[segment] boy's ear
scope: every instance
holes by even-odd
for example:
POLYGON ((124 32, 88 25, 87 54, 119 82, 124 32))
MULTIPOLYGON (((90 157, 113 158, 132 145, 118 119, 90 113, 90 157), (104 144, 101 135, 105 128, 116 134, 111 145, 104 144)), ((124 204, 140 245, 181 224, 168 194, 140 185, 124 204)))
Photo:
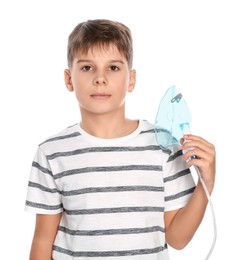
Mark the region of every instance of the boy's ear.
POLYGON ((64 72, 64 77, 66 86, 68 90, 72 92, 73 91, 74 91, 73 85, 72 84, 71 75, 71 71, 69 69, 65 69, 64 72))
POLYGON ((128 92, 132 92, 134 90, 136 82, 136 70, 131 70, 130 75, 130 79, 129 83, 128 92))

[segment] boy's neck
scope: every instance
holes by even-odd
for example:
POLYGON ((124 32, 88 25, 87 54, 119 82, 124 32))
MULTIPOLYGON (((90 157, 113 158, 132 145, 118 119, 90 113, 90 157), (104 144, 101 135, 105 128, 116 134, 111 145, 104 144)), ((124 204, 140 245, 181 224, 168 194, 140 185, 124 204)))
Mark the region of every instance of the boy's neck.
POLYGON ((99 138, 108 139, 118 138, 126 136, 130 134, 135 131, 138 126, 139 122, 138 120, 132 120, 128 119, 123 116, 119 117, 113 117, 102 115, 96 115, 89 117, 87 117, 82 114, 81 128, 89 134, 99 138))

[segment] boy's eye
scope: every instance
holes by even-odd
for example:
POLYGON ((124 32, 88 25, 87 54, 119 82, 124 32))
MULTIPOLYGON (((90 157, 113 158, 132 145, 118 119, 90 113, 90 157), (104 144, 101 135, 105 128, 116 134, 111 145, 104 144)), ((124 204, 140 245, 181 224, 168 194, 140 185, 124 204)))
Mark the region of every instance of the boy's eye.
POLYGON ((113 71, 118 71, 119 69, 117 66, 113 65, 111 67, 110 65, 110 70, 113 71))
POLYGON ((87 66, 83 66, 81 69, 81 70, 86 71, 88 71, 92 69, 93 68, 89 65, 85 65, 87 66))

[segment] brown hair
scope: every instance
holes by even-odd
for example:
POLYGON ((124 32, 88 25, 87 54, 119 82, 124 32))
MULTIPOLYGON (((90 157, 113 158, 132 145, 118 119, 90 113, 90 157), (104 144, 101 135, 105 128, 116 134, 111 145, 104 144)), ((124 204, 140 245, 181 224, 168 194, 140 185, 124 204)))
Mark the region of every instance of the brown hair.
POLYGON ((111 43, 115 45, 119 51, 119 52, 123 54, 127 60, 130 68, 132 67, 133 57, 133 53, 132 38, 130 29, 122 23, 108 20, 104 19, 97 19, 93 20, 89 20, 85 22, 79 23, 74 29, 69 36, 68 41, 67 55, 68 67, 71 68, 75 56, 78 51, 86 54, 90 49, 97 46, 102 48, 107 46, 111 43))

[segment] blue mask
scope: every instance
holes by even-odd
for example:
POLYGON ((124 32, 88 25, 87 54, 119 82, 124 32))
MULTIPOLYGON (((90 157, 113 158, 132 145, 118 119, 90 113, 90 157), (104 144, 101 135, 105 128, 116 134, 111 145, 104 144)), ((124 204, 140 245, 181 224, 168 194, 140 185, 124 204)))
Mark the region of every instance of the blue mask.
POLYGON ((184 133, 188 133, 187 131, 189 128, 189 124, 191 121, 191 114, 185 101, 182 94, 178 92, 175 86, 171 86, 167 91, 161 101, 159 105, 158 111, 156 116, 155 125, 156 138, 157 142, 161 147, 166 148, 174 144, 178 144, 184 133))

